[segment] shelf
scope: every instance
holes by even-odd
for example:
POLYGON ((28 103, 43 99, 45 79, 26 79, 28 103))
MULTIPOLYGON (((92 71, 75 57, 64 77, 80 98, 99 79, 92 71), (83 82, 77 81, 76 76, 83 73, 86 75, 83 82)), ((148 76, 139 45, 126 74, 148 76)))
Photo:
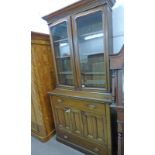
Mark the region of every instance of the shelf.
POLYGON ((100 85, 104 85, 105 84, 104 80, 87 80, 86 82, 85 80, 85 85, 94 86, 100 85))
POLYGON ((83 73, 83 72, 80 74, 85 75, 105 75, 105 73, 103 72, 87 72, 83 73))
POLYGON ((104 56, 104 53, 102 52, 103 53, 99 52, 98 53, 96 52, 97 53, 93 52, 93 54, 86 55, 89 57, 102 56, 104 56))
POLYGON ((55 58, 57 59, 61 59, 70 58, 70 56, 61 56, 63 57, 59 56, 55 58))
POLYGON ((103 33, 103 37, 104 35, 103 31, 95 31, 97 32, 92 32, 79 35, 81 37, 83 37, 93 35, 99 34, 103 33))
POLYGON ((61 39, 54 41, 53 42, 55 43, 68 40, 68 38, 63 38, 65 39, 61 39))
POLYGON ((94 51, 96 52, 92 51, 94 52, 88 52, 90 53, 82 52, 86 54, 81 54, 84 56, 93 57, 94 56, 98 56, 99 55, 104 56, 104 53, 99 51, 94 51), (93 53, 93 54, 92 55, 92 53, 93 53))
POLYGON ((60 74, 63 75, 61 74, 66 75, 71 75, 73 73, 69 71, 65 71, 67 72, 58 72, 58 74, 60 74))

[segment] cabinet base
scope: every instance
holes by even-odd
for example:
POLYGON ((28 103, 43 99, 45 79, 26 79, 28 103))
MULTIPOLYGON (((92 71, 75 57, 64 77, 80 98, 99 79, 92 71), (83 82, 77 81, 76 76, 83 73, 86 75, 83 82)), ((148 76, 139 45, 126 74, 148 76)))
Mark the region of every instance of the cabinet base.
POLYGON ((56 135, 56 140, 60 142, 73 148, 81 152, 86 154, 87 155, 97 155, 97 154, 86 149, 82 147, 72 143, 57 136, 56 135))
POLYGON ((46 136, 42 136, 40 135, 36 132, 32 130, 31 133, 31 135, 43 142, 44 142, 48 141, 51 137, 55 135, 55 130, 54 130, 51 132, 46 136))

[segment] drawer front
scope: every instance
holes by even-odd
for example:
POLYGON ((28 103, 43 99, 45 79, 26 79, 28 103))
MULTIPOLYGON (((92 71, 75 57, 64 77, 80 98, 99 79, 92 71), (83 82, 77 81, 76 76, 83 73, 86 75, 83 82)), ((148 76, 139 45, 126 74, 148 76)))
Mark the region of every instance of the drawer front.
POLYGON ((92 154, 97 155, 108 155, 106 146, 105 145, 101 145, 88 141, 88 140, 81 137, 79 137, 70 133, 65 132, 60 130, 57 130, 57 137, 69 142, 70 143, 74 145, 74 144, 83 148, 81 149, 83 150, 92 152, 92 154))
POLYGON ((105 114, 105 105, 101 103, 96 103, 92 101, 88 101, 77 99, 68 98, 59 96, 52 96, 52 102, 53 100, 52 104, 56 105, 60 105, 72 107, 76 108, 83 111, 88 111, 94 113, 101 114, 105 114))

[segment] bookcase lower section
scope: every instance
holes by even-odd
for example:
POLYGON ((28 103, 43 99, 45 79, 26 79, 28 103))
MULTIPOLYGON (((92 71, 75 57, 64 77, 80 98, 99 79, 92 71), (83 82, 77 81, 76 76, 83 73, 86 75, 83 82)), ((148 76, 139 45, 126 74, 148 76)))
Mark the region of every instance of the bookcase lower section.
POLYGON ((103 102, 98 102, 94 100, 89 100, 82 98, 83 99, 75 98, 74 98, 70 96, 66 96, 58 95, 59 94, 50 96, 52 106, 54 115, 56 131, 57 139, 59 141, 70 146, 90 155, 111 155, 111 138, 110 109, 109 105, 103 102))

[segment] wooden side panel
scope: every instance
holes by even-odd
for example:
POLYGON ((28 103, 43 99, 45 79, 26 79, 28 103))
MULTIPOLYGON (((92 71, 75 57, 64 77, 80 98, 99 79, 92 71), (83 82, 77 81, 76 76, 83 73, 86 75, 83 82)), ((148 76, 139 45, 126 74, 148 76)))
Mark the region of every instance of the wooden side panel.
POLYGON ((113 150, 113 154, 122 155, 124 155, 124 92, 123 88, 124 78, 124 44, 118 54, 114 54, 110 56, 110 67, 112 75, 112 92, 114 105, 111 105, 111 109, 112 113, 111 112, 112 120, 111 118, 113 126, 112 131, 113 131, 112 134, 113 150))
POLYGON ((117 107, 117 115, 118 115, 117 119, 118 129, 117 128, 118 134, 118 155, 124 155, 124 107, 117 107))
POLYGON ((35 68, 34 67, 34 61, 33 56, 34 58, 33 54, 35 49, 32 47, 32 56, 31 71, 31 89, 32 101, 31 99, 32 103, 31 104, 33 105, 35 113, 36 120, 38 125, 43 125, 43 120, 41 110, 40 104, 38 103, 42 102, 40 100, 40 95, 38 91, 37 78, 37 73, 35 68))
MULTIPOLYGON (((31 85, 32 99, 32 103, 34 108, 32 110, 32 124, 34 124, 38 125, 39 129, 40 130, 36 133, 38 136, 38 138, 42 139, 48 137, 53 133, 55 129, 54 127, 54 123, 52 111, 49 98, 47 94, 47 92, 52 91, 55 87, 55 76, 53 68, 53 63, 51 54, 51 50, 49 36, 44 34, 34 33, 32 31, 31 38, 31 76, 31 85)), ((32 133, 34 132, 32 129, 32 133)))
POLYGON ((34 123, 37 122, 35 111, 34 106, 31 102, 31 127, 33 131, 38 132, 39 132, 38 126, 34 123))
POLYGON ((33 104, 31 104, 31 118, 32 122, 36 122, 36 118, 34 108, 33 104))

